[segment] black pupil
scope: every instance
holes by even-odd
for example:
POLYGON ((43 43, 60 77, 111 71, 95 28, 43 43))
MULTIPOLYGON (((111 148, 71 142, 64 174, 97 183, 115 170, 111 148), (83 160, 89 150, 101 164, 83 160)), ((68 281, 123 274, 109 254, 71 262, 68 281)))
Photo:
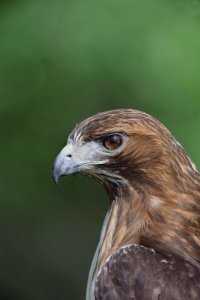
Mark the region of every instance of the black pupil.
POLYGON ((120 135, 112 135, 105 137, 103 141, 104 148, 105 146, 108 149, 115 149, 121 145, 122 143, 122 139, 120 135))
POLYGON ((119 137, 117 136, 112 136, 108 139, 111 144, 114 144, 119 142, 119 137))

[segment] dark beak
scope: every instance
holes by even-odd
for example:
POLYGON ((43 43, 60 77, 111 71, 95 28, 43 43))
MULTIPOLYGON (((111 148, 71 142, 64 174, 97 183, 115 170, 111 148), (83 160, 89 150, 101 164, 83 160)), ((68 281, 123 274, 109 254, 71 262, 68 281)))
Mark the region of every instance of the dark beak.
POLYGON ((55 159, 52 166, 52 172, 53 182, 54 180, 55 184, 58 184, 59 180, 59 179, 61 176, 60 169, 59 169, 57 164, 56 163, 56 159, 55 159))
POLYGON ((56 184, 58 184, 59 180, 60 177, 72 174, 79 172, 79 166, 77 162, 73 159, 72 154, 69 154, 70 147, 67 145, 58 155, 54 161, 52 168, 52 173, 53 179, 56 184))

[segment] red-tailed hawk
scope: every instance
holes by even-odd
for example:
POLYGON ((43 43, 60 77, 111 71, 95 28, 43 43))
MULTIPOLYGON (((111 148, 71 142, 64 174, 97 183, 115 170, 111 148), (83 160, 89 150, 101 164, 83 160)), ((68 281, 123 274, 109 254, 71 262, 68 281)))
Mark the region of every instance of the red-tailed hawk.
POLYGON ((149 115, 145 113, 129 109, 121 109, 96 114, 77 125, 69 137, 67 144, 56 158, 53 169, 53 175, 56 182, 62 176, 79 172, 93 177, 103 185, 110 198, 110 205, 103 226, 99 243, 92 264, 89 276, 86 299, 109 300, 131 299, 138 300, 193 300, 200 299, 200 174, 182 147, 162 124, 149 115))

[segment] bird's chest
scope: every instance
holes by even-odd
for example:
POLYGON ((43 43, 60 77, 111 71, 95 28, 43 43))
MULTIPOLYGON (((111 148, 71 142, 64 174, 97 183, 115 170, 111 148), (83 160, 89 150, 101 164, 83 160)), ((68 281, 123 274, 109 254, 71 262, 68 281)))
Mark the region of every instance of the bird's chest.
POLYGON ((139 229, 141 225, 141 218, 134 219, 134 227, 133 227, 129 217, 129 207, 125 206, 122 210, 119 204, 115 202, 114 204, 108 212, 105 218, 102 229, 99 243, 94 256, 91 266, 88 279, 87 291, 87 295, 86 300, 94 300, 94 286, 97 278, 104 266, 109 260, 113 253, 119 249, 129 244, 138 244, 138 235, 139 229))

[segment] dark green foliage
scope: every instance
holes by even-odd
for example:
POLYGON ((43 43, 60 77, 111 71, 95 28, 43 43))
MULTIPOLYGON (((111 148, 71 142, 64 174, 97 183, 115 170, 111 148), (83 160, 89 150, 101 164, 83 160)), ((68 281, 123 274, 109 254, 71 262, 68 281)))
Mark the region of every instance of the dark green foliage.
POLYGON ((167 126, 188 151, 196 164, 200 164, 200 137, 199 133, 200 123, 200 1, 140 1, 117 0, 87 1, 12 0, 0 2, 0 106, 1 158, 0 181, 1 204, 0 217, 0 299, 45 300, 84 299, 88 269, 97 242, 101 224, 107 205, 107 197, 100 187, 89 179, 77 177, 65 178, 57 188, 53 183, 51 177, 51 165, 54 158, 66 141, 67 135, 77 122, 99 111, 122 107, 136 108, 152 114, 167 126))

